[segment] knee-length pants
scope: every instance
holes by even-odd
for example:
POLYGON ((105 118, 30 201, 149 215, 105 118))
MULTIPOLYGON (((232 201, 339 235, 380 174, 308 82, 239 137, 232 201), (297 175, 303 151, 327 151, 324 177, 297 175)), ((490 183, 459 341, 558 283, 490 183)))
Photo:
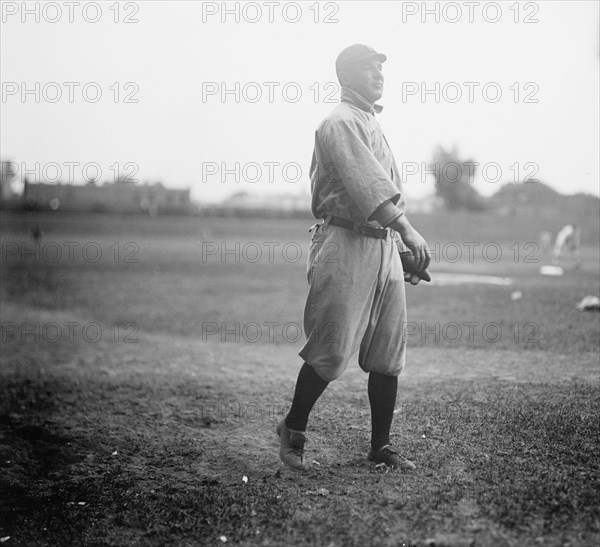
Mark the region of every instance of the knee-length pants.
POLYGON ((398 376, 405 366, 406 336, 406 303, 402 264, 392 231, 385 240, 371 237, 329 224, 319 224, 314 231, 308 253, 307 273, 309 288, 304 314, 304 331, 307 339, 299 354, 324 380, 331 381, 339 377, 344 371, 351 357, 359 350, 359 365, 366 372, 372 371, 392 376, 398 376))

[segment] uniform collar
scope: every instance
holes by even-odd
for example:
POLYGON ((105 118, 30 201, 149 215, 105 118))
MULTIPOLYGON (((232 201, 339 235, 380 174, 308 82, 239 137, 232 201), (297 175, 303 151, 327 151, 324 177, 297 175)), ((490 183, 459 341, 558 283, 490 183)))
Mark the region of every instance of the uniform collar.
POLYGON ((363 110, 374 114, 377 113, 381 113, 383 107, 380 105, 371 103, 363 96, 357 92, 350 88, 342 86, 341 91, 341 102, 347 102, 363 110))

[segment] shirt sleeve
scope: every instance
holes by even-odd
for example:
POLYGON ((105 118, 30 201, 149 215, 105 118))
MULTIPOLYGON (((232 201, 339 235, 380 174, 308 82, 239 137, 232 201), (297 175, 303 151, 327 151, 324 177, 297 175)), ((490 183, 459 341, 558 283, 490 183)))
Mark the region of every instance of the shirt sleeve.
POLYGON ((359 208, 365 219, 369 219, 376 210, 386 201, 391 201, 394 205, 399 201, 401 194, 373 153, 369 143, 369 136, 366 130, 357 123, 343 119, 331 120, 323 129, 323 142, 331 158, 338 176, 351 198, 359 208))
POLYGON ((371 218, 377 221, 380 225, 384 227, 388 227, 394 220, 398 218, 403 214, 404 214, 402 210, 395 205, 391 200, 387 200, 372 213, 371 218))

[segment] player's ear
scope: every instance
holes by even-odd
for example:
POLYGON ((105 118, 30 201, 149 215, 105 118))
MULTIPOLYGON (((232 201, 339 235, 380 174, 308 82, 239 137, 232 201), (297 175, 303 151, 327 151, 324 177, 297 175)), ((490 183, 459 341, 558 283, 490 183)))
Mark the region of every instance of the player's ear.
POLYGON ((346 71, 341 71, 337 73, 338 79, 339 82, 342 87, 348 87, 350 80, 349 76, 346 71))

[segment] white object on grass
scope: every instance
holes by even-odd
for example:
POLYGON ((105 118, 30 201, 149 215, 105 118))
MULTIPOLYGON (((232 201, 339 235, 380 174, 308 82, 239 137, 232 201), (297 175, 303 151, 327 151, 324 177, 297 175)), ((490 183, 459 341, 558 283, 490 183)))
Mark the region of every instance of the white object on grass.
POLYGON ((600 298, 596 296, 592 295, 586 295, 575 307, 580 311, 600 311, 600 298))
POLYGON ((443 286, 448 285, 475 284, 485 284, 492 285, 507 286, 512 284, 512 279, 503 277, 487 275, 470 274, 454 273, 436 272, 432 274, 432 284, 443 286))
POLYGON ((559 266, 548 265, 544 265, 542 266, 541 266, 539 271, 541 275, 554 276, 561 276, 565 273, 563 268, 559 266))

